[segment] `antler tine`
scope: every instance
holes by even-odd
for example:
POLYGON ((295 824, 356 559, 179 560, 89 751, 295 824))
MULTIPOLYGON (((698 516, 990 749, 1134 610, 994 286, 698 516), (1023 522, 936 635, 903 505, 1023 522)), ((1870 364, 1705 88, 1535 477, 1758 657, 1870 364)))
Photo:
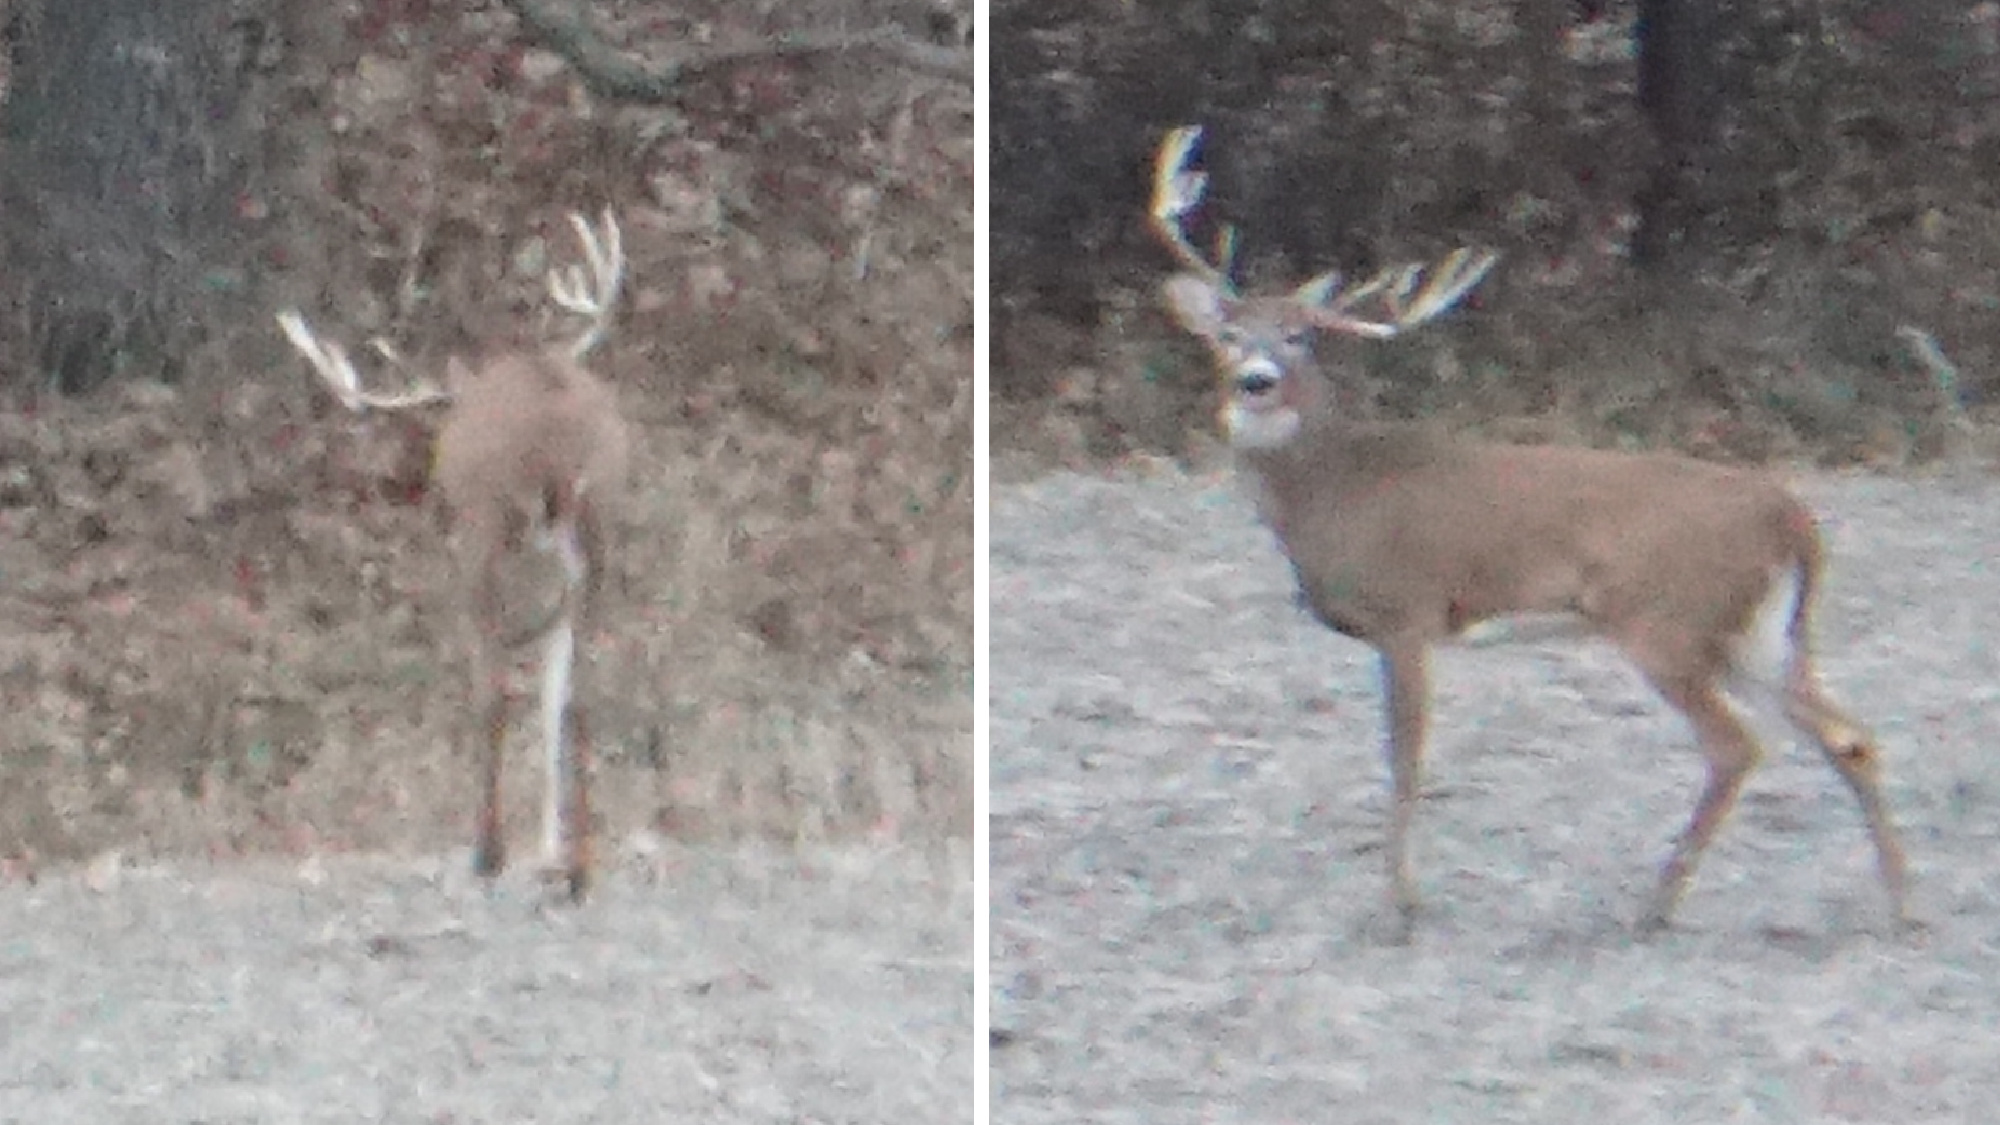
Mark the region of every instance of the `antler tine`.
POLYGON ((1425 270, 1421 262, 1386 268, 1365 284, 1343 294, 1311 315, 1314 323, 1325 330, 1384 340, 1423 324, 1451 309, 1479 284, 1498 261, 1498 252, 1460 248, 1445 258, 1419 289, 1425 270), (1379 293, 1390 314, 1389 320, 1368 320, 1351 315, 1351 310, 1364 300, 1379 293))
POLYGON ((1411 327, 1435 318, 1458 304, 1462 298, 1480 283, 1500 259, 1496 251, 1481 251, 1476 254, 1468 248, 1460 248, 1452 253, 1438 268, 1431 281, 1418 293, 1401 318, 1404 327, 1411 327))
POLYGON ((321 344, 299 311, 287 309, 276 316, 282 330, 297 350, 306 357, 315 371, 349 410, 359 412, 366 409, 360 393, 358 376, 340 345, 333 343, 321 344))
POLYGON ((584 334, 569 346, 571 358, 580 359, 599 344, 606 334, 610 318, 620 292, 625 265, 621 233, 611 210, 607 208, 602 214, 603 232, 602 239, 582 215, 572 212, 568 217, 581 245, 588 269, 587 279, 583 268, 575 264, 549 270, 547 281, 551 299, 562 308, 589 318, 589 325, 584 334))
POLYGON ((336 342, 319 340, 298 310, 287 309, 275 317, 283 332, 347 409, 358 414, 368 409, 401 410, 447 400, 450 393, 428 380, 419 379, 409 391, 396 395, 370 394, 361 390, 359 377, 344 348, 336 342))
POLYGON ((1185 216, 1200 204, 1205 194, 1207 174, 1188 169, 1193 149, 1202 134, 1201 126, 1182 126, 1171 130, 1164 139, 1157 155, 1153 196, 1150 215, 1155 230, 1170 250, 1189 268, 1225 292, 1236 291, 1228 275, 1234 250, 1234 230, 1226 227, 1218 235, 1216 261, 1210 262, 1189 241, 1182 223, 1185 216))

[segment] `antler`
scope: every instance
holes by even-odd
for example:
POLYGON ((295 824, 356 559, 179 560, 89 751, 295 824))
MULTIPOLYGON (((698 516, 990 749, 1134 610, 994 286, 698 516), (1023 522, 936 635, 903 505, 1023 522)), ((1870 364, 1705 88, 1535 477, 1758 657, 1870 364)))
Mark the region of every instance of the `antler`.
POLYGON ((1418 284, 1426 270, 1421 262, 1385 268, 1367 282, 1351 290, 1340 293, 1340 277, 1336 272, 1312 281, 1300 291, 1307 304, 1319 306, 1308 314, 1313 324, 1325 330, 1383 340, 1430 321, 1452 308, 1486 276, 1500 258, 1497 252, 1460 248, 1445 258, 1419 289, 1418 284), (1389 320, 1366 320, 1350 314, 1359 303, 1378 295, 1390 314, 1389 320))
MULTIPOLYGON (((319 340, 298 311, 289 309, 277 315, 279 325, 291 342, 306 358, 339 400, 350 410, 358 413, 370 408, 389 410, 403 410, 450 400, 449 392, 429 379, 419 377, 408 391, 398 394, 372 394, 361 390, 358 374, 342 346, 336 342, 319 340)), ((385 343, 378 341, 376 346, 393 360, 395 356, 385 343)))
MULTIPOLYGON (((1420 288, 1424 266, 1416 263, 1386 268, 1358 287, 1343 292, 1340 271, 1329 271, 1301 285, 1295 295, 1303 305, 1313 306, 1312 323, 1325 330, 1374 338, 1388 338, 1433 319, 1452 308, 1479 283, 1498 261, 1498 253, 1461 248, 1446 258, 1420 288), (1351 314, 1360 303, 1378 295, 1390 314, 1387 320, 1367 320, 1351 314)), ((1237 292, 1229 276, 1235 249, 1235 229, 1225 226, 1218 234, 1215 261, 1209 261, 1190 243, 1183 225, 1184 217, 1202 203, 1208 175, 1187 168, 1194 148, 1202 134, 1202 126, 1182 126, 1169 131, 1157 154, 1151 218, 1155 231, 1183 263, 1227 295, 1237 292)))
POLYGON ((1168 132, 1157 155, 1154 188, 1150 215, 1155 231, 1182 262, 1226 294, 1236 292, 1229 275, 1234 255, 1235 237, 1234 227, 1224 226, 1217 235, 1216 260, 1211 263, 1191 244, 1181 223, 1185 215, 1201 204, 1207 184, 1207 174, 1186 167, 1203 130, 1201 126, 1181 126, 1168 132))
POLYGON ((583 269, 575 264, 550 270, 547 279, 549 294, 556 305, 589 319, 587 330, 568 347, 571 359, 580 359, 604 339, 620 291, 625 265, 619 228, 611 211, 607 208, 602 215, 603 234, 601 238, 581 215, 572 212, 568 217, 581 243, 589 273, 587 279, 583 269))

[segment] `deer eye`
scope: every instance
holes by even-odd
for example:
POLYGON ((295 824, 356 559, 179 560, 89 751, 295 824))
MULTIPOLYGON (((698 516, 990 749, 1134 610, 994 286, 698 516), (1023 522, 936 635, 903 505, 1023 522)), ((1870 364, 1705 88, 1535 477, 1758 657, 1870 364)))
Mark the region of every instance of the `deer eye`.
POLYGON ((1218 331, 1216 335, 1219 342, 1232 348, 1242 346, 1248 337, 1242 329, 1235 325, 1225 324, 1218 331))

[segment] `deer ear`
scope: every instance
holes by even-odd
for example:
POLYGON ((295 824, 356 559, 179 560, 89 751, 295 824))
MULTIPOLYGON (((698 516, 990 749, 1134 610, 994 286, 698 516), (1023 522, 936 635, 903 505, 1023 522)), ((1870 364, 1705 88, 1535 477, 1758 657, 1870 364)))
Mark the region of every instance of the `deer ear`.
POLYGON ((1191 273, 1182 273, 1169 278, 1163 285, 1163 295, 1169 311, 1187 331, 1212 339, 1217 333, 1223 320, 1223 296, 1212 281, 1191 273))

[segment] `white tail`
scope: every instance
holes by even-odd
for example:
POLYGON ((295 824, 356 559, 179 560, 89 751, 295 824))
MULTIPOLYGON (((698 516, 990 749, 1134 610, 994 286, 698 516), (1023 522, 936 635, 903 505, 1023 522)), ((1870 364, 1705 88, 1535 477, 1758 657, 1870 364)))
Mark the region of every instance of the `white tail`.
MULTIPOLYGON (((591 617, 606 564, 606 508, 619 500, 628 472, 629 435, 612 389, 580 365, 581 358, 604 339, 622 282, 624 262, 616 220, 606 211, 601 236, 578 215, 570 215, 589 269, 552 270, 547 281, 552 301, 587 320, 585 330, 574 341, 542 351, 501 351, 471 366, 451 359, 444 384, 421 376, 400 393, 367 393, 343 347, 317 337, 299 313, 289 309, 277 317, 281 329, 341 402, 352 410, 408 410, 442 404, 446 410, 435 439, 433 479, 452 516, 458 575, 456 603, 466 628, 475 741, 482 756, 482 799, 475 866, 483 875, 497 874, 507 863, 501 819, 501 766, 507 707, 506 660, 510 651, 538 639, 545 643, 540 690, 546 779, 543 824, 544 864, 566 876, 572 897, 584 896, 591 876, 590 743, 572 698, 575 646, 591 617), (555 553, 563 586, 554 603, 521 624, 500 598, 500 567, 507 555, 529 544, 555 553)), ((378 340, 376 348, 393 361, 395 352, 378 340)))
POLYGON ((1382 339, 1431 320, 1456 304, 1493 267, 1494 255, 1457 251, 1420 287, 1418 267, 1396 267, 1343 294, 1337 274, 1322 275, 1287 293, 1245 296, 1228 281, 1229 235, 1212 263, 1201 258, 1181 229, 1183 218, 1200 200, 1203 178, 1185 168, 1199 131, 1181 128, 1162 144, 1152 217, 1163 242, 1189 268, 1165 283, 1166 304, 1181 326, 1210 344, 1223 385, 1222 424, 1297 575, 1306 604, 1321 622, 1378 650, 1383 678, 1393 801, 1387 861, 1399 936, 1408 937, 1419 901, 1407 854, 1429 711, 1427 653, 1434 643, 1472 631, 1488 641, 1509 634, 1508 621, 1570 621, 1617 643, 1660 693, 1692 726, 1708 766, 1707 782, 1641 916, 1642 929, 1664 927, 1762 750, 1721 691, 1726 682, 1773 696, 1785 716, 1819 746, 1859 801, 1876 849, 1880 876, 1898 919, 1905 919, 1905 860, 1881 793, 1876 741, 1826 697, 1813 671, 1807 631, 1823 551, 1812 514, 1768 475, 1669 456, 1497 445, 1465 440, 1424 425, 1362 422, 1339 416, 1311 356, 1312 335, 1321 331, 1382 339), (1380 305, 1380 316, 1358 315, 1364 300, 1380 305))

